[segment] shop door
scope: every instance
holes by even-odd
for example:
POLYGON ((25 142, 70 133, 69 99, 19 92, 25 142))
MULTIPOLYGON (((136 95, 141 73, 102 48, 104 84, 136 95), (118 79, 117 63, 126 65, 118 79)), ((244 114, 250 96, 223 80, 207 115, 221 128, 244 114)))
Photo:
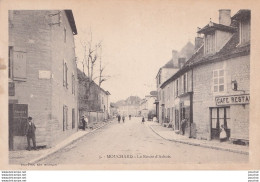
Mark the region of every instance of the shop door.
POLYGON ((226 130, 227 136, 229 139, 230 135, 230 130, 228 126, 230 119, 230 108, 228 107, 219 107, 217 108, 210 108, 211 122, 210 121, 211 129, 211 139, 219 139, 220 133, 220 126, 223 125, 226 130))
POLYGON ((28 115, 28 105, 26 104, 9 104, 9 150, 13 150, 13 137, 16 136, 24 136, 25 134, 25 126, 27 121, 28 115))

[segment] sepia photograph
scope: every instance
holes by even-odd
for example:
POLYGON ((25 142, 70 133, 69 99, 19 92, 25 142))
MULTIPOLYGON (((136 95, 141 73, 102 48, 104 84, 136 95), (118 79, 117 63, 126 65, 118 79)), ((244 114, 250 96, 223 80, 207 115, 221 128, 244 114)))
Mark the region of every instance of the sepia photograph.
POLYGON ((1 123, 1 147, 5 154, 1 159, 1 166, 7 169, 159 169, 233 169, 246 170, 259 168, 259 144, 259 127, 256 97, 257 86, 251 83, 257 83, 257 67, 254 63, 257 50, 251 41, 257 42, 257 34, 253 34, 257 19, 254 13, 257 9, 254 4, 241 1, 237 4, 225 1, 157 1, 125 0, 94 1, 90 0, 46 2, 33 3, 27 0, 23 2, 13 1, 0 1, 1 12, 6 38, 1 35, 1 90, 2 114, 1 123))

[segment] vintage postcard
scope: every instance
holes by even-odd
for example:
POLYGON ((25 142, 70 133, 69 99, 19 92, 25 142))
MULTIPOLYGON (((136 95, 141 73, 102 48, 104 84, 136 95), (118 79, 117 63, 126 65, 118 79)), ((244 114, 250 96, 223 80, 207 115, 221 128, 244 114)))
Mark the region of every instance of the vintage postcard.
POLYGON ((259 98, 258 94, 259 42, 259 1, 171 1, 121 0, 33 1, 29 0, 19 1, 4 1, 0 1, 1 23, 0 81, 1 113, 1 169, 118 169, 165 169, 182 170, 190 169, 245 170, 260 169, 259 150, 259 98))

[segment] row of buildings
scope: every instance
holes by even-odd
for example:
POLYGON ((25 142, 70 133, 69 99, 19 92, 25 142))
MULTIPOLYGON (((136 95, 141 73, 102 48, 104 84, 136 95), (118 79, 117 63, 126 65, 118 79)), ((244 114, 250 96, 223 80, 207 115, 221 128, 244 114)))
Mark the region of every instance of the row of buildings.
POLYGON ((26 139, 24 135, 24 127, 28 117, 31 116, 37 128, 36 135, 38 146, 43 146, 50 147, 74 133, 78 131, 81 115, 88 115, 91 120, 102 120, 108 118, 110 105, 109 97, 110 93, 98 87, 95 83, 91 83, 92 87, 90 89, 88 78, 77 67, 75 49, 74 36, 78 34, 73 14, 71 10, 17 10, 9 11, 9 59, 8 63, 9 67, 8 73, 9 91, 9 150, 23 149, 27 146, 26 139), (91 90, 87 97, 86 90, 91 90))
POLYGON ((172 64, 168 64, 160 68, 156 77, 158 93, 156 103, 156 113, 160 123, 168 123, 172 126, 174 131, 179 134, 184 127, 184 133, 187 137, 208 140, 219 139, 219 133, 221 125, 225 127, 229 141, 249 144, 249 116, 250 94, 250 21, 251 17, 250 10, 240 10, 231 17, 231 10, 223 9, 219 11, 219 22, 215 23, 211 21, 203 28, 198 28, 197 35, 195 39, 195 47, 192 55, 184 57, 173 52, 172 64))
POLYGON ((129 97, 125 100, 117 101, 119 102, 115 103, 115 109, 116 107, 114 114, 115 115, 130 116, 128 115, 135 116, 143 116, 147 119, 149 115, 151 117, 156 115, 156 108, 154 104, 155 101, 157 97, 157 92, 153 91, 150 94, 145 96, 146 97, 142 99, 137 96, 131 96, 129 97))

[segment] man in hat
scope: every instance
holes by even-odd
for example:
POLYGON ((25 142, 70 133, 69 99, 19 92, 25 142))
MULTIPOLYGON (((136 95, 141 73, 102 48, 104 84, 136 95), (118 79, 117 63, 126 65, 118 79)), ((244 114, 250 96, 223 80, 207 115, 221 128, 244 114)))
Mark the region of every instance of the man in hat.
POLYGON ((25 132, 25 133, 27 137, 28 148, 26 149, 30 151, 31 150, 30 141, 32 138, 33 145, 33 149, 36 150, 36 146, 35 133, 36 127, 32 120, 32 117, 28 117, 28 122, 26 123, 25 132))
POLYGON ((82 118, 83 130, 85 130, 86 124, 85 117, 83 115, 82 118))

